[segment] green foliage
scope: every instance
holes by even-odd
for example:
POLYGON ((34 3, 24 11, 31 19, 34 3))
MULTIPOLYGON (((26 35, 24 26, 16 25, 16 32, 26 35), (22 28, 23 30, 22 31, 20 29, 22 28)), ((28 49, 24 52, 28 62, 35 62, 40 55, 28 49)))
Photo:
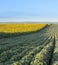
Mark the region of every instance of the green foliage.
POLYGON ((7 33, 9 34, 1 33, 0 36, 0 65, 50 65, 48 64, 53 65, 58 65, 58 25, 47 25, 50 26, 45 28, 40 31, 35 32, 31 33, 26 33, 28 34, 24 33, 22 34, 20 33, 11 34, 7 33), (50 61, 51 59, 51 63, 50 61))

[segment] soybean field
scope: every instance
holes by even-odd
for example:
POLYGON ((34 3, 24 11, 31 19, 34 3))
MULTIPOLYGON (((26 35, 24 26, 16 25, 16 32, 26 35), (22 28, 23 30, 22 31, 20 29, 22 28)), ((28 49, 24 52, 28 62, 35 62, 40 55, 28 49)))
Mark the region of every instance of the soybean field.
POLYGON ((24 35, 25 34, 21 35, 20 35, 12 37, 5 37, 7 38, 4 37, 0 38, 0 65, 58 65, 58 24, 50 24, 52 25, 47 25, 46 27, 39 31, 37 31, 33 33, 29 33, 24 35))

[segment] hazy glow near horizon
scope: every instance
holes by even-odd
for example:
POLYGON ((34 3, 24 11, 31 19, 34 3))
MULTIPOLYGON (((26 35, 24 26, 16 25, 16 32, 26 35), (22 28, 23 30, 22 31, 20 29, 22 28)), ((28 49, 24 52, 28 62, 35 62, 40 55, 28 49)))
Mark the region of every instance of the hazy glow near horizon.
POLYGON ((23 21, 58 21, 58 0, 1 0, 0 3, 0 22, 7 21, 20 21, 18 22, 23 21))

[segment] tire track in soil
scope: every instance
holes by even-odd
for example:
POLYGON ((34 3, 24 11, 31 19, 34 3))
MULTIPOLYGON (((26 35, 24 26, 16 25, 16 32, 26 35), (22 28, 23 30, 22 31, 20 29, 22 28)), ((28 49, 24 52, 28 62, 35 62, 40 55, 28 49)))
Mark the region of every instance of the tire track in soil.
POLYGON ((54 37, 53 46, 54 44, 52 51, 51 52, 51 56, 49 61, 49 65, 51 65, 52 60, 53 56, 53 54, 55 47, 55 35, 54 37))

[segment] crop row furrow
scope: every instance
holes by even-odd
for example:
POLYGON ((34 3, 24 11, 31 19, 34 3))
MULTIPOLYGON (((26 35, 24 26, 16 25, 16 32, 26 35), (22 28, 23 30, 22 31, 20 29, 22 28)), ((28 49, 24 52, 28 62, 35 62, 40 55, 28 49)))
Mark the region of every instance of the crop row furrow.
POLYGON ((51 56, 51 55, 54 48, 54 43, 53 45, 54 41, 52 38, 52 41, 51 41, 43 48, 41 52, 36 54, 34 57, 34 58, 30 64, 31 65, 49 65, 50 63, 49 64, 51 56))

